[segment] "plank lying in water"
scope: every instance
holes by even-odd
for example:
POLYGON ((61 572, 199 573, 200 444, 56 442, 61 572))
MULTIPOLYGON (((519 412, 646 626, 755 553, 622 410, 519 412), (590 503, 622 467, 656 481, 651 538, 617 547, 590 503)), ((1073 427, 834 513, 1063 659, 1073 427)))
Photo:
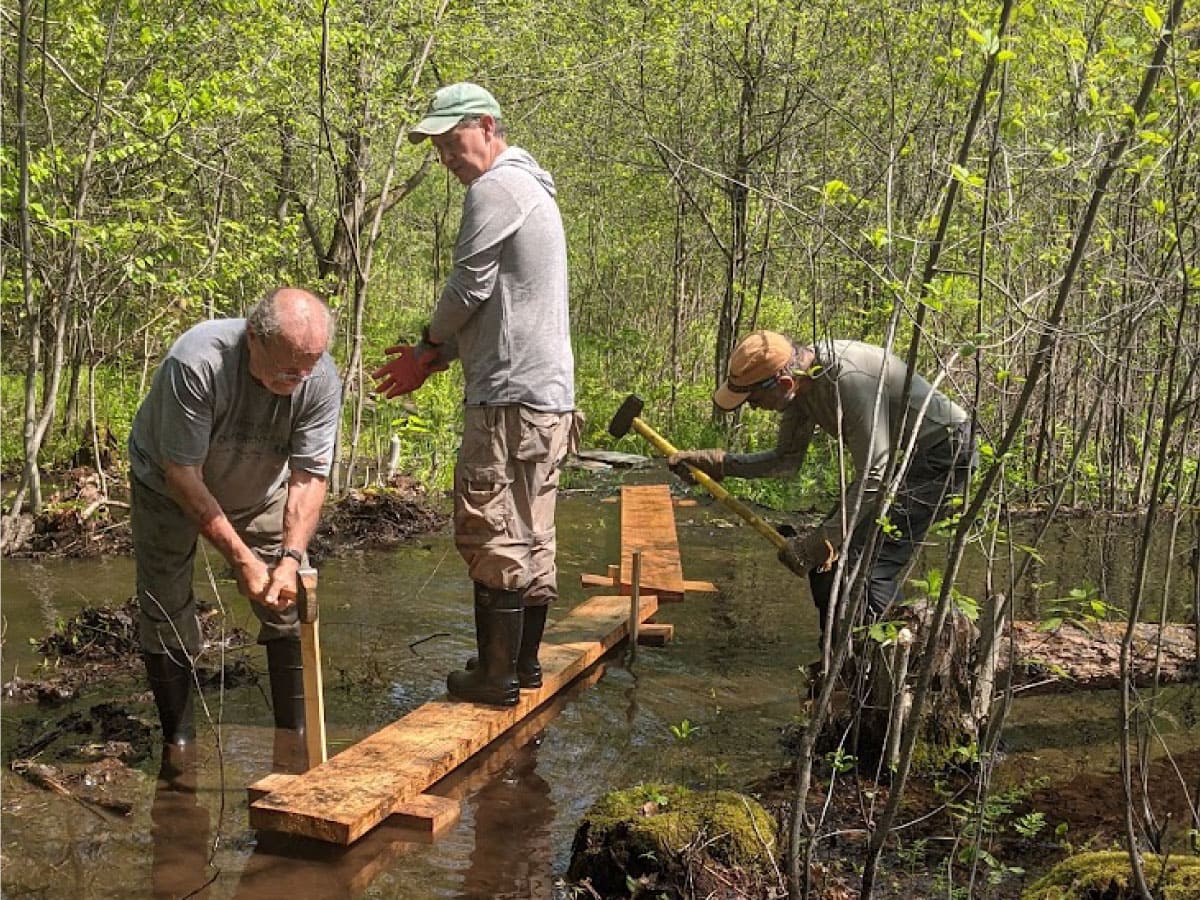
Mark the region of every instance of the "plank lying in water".
POLYGON ((641 551, 641 565, 640 580, 641 590, 655 593, 665 602, 683 599, 685 588, 672 503, 669 488, 666 484, 651 485, 628 485, 621 488, 620 541, 621 552, 620 581, 624 593, 626 585, 632 585, 632 558, 635 551, 641 551))
MULTIPOLYGON (((284 832, 338 844, 350 844, 408 802, 416 800, 428 788, 530 714, 592 666, 612 647, 627 635, 631 601, 625 596, 598 596, 579 604, 570 614, 547 628, 540 654, 544 683, 541 689, 522 691, 519 704, 509 709, 448 700, 430 702, 267 794, 250 805, 250 826, 260 829, 284 832)), ((640 597, 639 620, 644 621, 656 613, 659 603, 653 594, 640 597)))

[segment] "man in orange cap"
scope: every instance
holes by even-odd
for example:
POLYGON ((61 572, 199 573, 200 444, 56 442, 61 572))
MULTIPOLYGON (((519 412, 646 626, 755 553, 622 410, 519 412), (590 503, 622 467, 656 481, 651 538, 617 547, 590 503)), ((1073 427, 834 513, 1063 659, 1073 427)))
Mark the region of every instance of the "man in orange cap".
POLYGON ((690 482, 689 463, 719 481, 728 476, 749 478, 788 476, 800 469, 817 426, 839 441, 853 461, 856 476, 826 520, 807 533, 790 539, 779 557, 795 574, 808 576, 825 631, 835 576, 831 563, 841 554, 854 561, 870 546, 867 600, 869 615, 877 618, 900 593, 899 577, 934 520, 967 485, 975 454, 970 415, 919 375, 912 375, 907 405, 902 405, 907 371, 905 362, 884 348, 856 341, 829 340, 802 347, 774 331, 757 331, 747 336, 731 354, 726 382, 714 394, 714 404, 729 412, 745 403, 782 414, 776 447, 759 453, 737 454, 715 449, 680 452, 669 457, 670 468, 690 482), (884 481, 893 456, 900 458, 898 488, 886 512, 886 528, 875 527, 890 486, 884 481))

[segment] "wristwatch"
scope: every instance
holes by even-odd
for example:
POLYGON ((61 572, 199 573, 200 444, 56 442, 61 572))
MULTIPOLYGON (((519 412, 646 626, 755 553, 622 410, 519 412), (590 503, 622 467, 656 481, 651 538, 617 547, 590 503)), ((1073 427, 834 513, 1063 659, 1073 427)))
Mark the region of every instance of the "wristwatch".
POLYGON ((303 565, 303 553, 295 548, 287 547, 282 547, 277 554, 277 560, 281 560, 286 557, 295 560, 298 565, 303 565))

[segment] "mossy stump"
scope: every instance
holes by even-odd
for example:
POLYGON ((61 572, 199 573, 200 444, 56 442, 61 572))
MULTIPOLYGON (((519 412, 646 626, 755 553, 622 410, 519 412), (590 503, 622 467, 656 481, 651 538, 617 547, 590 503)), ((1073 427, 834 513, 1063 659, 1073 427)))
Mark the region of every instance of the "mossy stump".
POLYGON ((694 791, 678 785, 648 784, 608 793, 593 806, 575 833, 568 879, 575 884, 587 883, 601 897, 763 897, 782 896, 783 888, 775 861, 777 824, 756 800, 732 791, 694 791))
MULTIPOLYGON (((1023 893, 1021 900, 1131 900, 1137 896, 1128 854, 1124 851, 1105 851, 1078 854, 1061 862, 1023 893)), ((1143 854, 1142 863, 1147 882, 1162 900, 1195 900, 1200 897, 1200 858, 1187 856, 1168 857, 1164 868, 1163 858, 1150 854, 1143 854)))

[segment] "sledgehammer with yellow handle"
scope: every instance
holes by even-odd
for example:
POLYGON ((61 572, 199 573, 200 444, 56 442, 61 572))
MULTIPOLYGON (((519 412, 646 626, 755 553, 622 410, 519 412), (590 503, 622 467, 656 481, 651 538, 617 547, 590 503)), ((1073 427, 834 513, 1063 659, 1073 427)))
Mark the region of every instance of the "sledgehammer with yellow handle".
MULTIPOLYGON (((779 550, 787 546, 787 540, 779 532, 754 512, 745 504, 733 496, 707 473, 689 464, 692 475, 714 498, 749 524, 779 550)), ((624 437, 631 428, 648 441, 666 457, 679 451, 639 417, 645 402, 637 396, 631 394, 622 404, 609 424, 608 431, 615 438, 624 437)))

